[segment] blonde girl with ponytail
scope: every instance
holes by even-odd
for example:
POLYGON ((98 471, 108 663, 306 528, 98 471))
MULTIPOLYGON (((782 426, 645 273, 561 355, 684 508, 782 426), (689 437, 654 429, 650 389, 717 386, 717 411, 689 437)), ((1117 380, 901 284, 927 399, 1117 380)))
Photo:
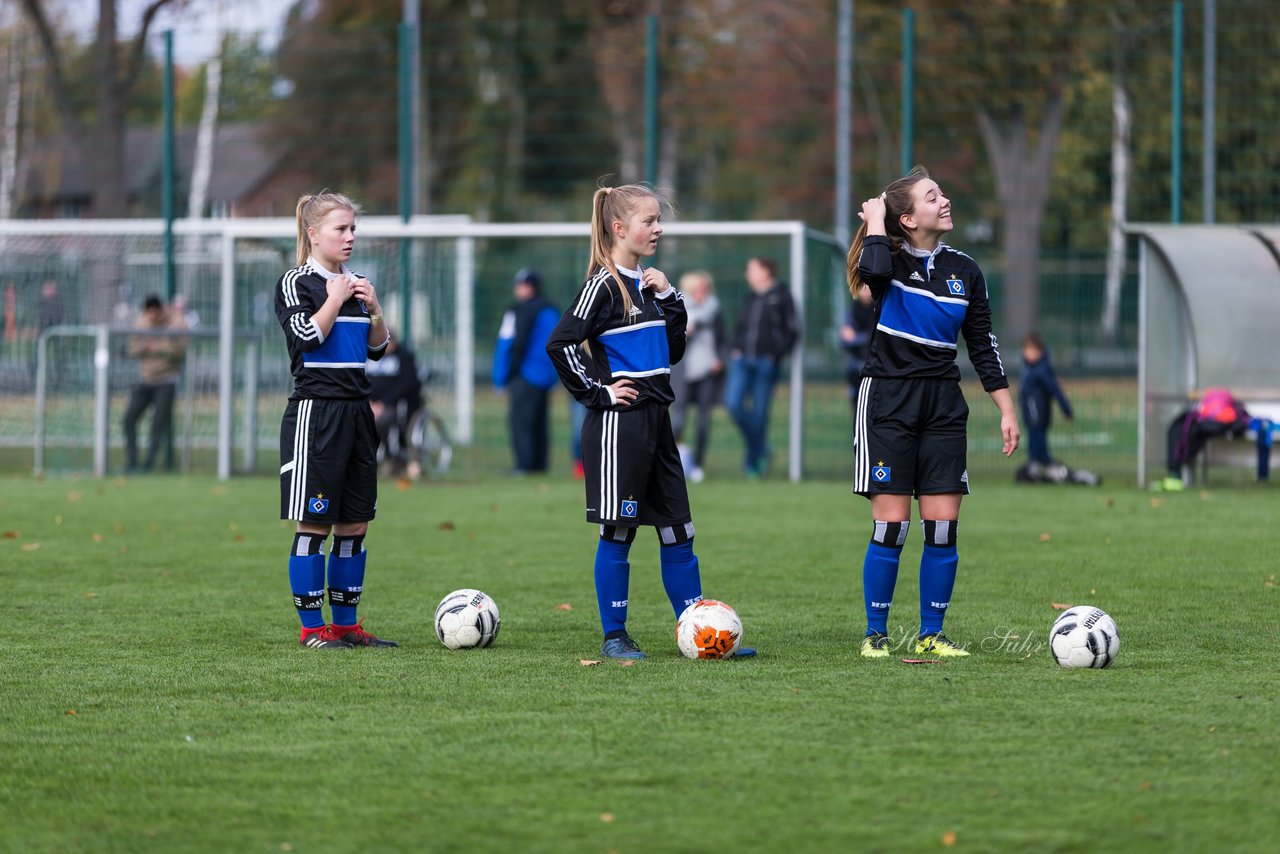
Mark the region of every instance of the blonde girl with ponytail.
POLYGON ((357 205, 345 195, 328 191, 300 197, 297 204, 297 266, 280 277, 275 290, 275 307, 289 353, 294 384, 281 424, 281 518, 297 522, 289 559, 289 582, 302 626, 299 643, 307 649, 343 649, 397 646, 364 630, 355 613, 362 596, 367 555, 363 542, 377 505, 377 433, 369 401, 371 386, 365 370, 366 359, 380 360, 390 340, 376 289, 372 281, 346 267, 355 245, 357 205), (333 621, 326 623, 322 611, 327 588, 333 621), (331 530, 335 536, 326 561, 323 546, 331 530))
MULTIPOLYGON (((598 188, 592 199, 590 257, 585 278, 547 343, 547 350, 566 389, 589 410, 582 428, 582 440, 587 520, 600 531, 593 574, 603 632, 602 655, 625 660, 647 657, 626 629, 631 546, 639 526, 654 526, 659 538, 662 580, 676 617, 702 598, 699 564, 693 549, 694 529, 680 456, 673 435, 668 406, 674 401, 669 372, 684 354, 687 313, 682 297, 661 270, 642 263, 657 253, 666 201, 645 185, 598 188)), ((754 650, 742 649, 739 655, 754 655, 754 650)), ((671 637, 669 626, 661 634, 671 637)))

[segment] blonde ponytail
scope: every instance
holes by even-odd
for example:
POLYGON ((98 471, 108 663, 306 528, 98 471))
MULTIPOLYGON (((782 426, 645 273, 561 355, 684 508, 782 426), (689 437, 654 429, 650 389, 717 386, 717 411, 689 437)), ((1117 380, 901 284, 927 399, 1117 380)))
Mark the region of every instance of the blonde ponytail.
POLYGON ((332 210, 342 208, 350 211, 354 214, 360 214, 360 207, 346 195, 326 190, 313 195, 304 195, 299 198, 296 208, 297 238, 297 259, 296 266, 302 267, 313 252, 307 229, 318 227, 332 210))

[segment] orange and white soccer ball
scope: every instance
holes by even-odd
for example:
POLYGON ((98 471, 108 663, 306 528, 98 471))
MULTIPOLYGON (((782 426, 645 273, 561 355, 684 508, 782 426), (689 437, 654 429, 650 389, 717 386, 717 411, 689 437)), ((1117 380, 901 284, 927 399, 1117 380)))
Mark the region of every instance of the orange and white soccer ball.
POLYGON ((729 658, 739 649, 743 632, 741 620, 732 607, 718 600, 703 599, 687 607, 678 618, 676 630, 677 647, 683 656, 692 659, 718 659, 729 658))

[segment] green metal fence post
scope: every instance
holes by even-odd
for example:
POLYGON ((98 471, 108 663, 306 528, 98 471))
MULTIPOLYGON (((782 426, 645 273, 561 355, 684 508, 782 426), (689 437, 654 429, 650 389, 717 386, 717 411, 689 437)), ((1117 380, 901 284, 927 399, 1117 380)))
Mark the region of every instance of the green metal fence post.
MULTIPOLYGON (((399 27, 399 89, 398 112, 399 200, 399 211, 402 221, 407 223, 413 215, 413 181, 414 175, 412 84, 411 76, 413 68, 412 53, 416 48, 416 27, 410 23, 401 23, 399 27)), ((400 324, 403 328, 401 335, 407 335, 410 324, 411 279, 410 272, 411 255, 409 239, 401 239, 399 247, 400 273, 399 290, 400 324)))
POLYGON ((644 98, 645 110, 645 180, 652 186, 656 186, 658 155, 658 68, 659 58, 658 29, 658 15, 651 14, 646 17, 646 53, 644 98))
POLYGON ((1182 118, 1183 84, 1183 3, 1179 0, 1175 0, 1172 7, 1173 26, 1172 47, 1173 60, 1172 66, 1171 169, 1170 221, 1175 224, 1181 223, 1181 169, 1183 137, 1182 118))
POLYGON ((913 166, 913 146, 914 124, 913 108, 914 88, 914 12, 910 9, 903 9, 902 59, 903 67, 902 90, 902 149, 901 174, 906 175, 913 166))
POLYGON ((173 57, 174 35, 172 29, 163 32, 164 55, 163 74, 163 91, 162 170, 162 215, 165 223, 163 243, 165 299, 171 301, 175 295, 176 284, 173 228, 174 224, 175 168, 174 145, 174 90, 173 57))

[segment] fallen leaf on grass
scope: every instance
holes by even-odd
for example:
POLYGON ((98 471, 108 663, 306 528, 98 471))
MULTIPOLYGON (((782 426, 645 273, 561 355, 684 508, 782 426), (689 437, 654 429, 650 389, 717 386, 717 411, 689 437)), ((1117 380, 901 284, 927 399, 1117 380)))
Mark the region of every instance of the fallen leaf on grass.
POLYGON ((61 514, 56 514, 54 518, 55 525, 61 526, 63 523, 63 518, 61 514))
POLYGON ((1146 781, 1140 782, 1140 789, 1146 791, 1152 789, 1152 784, 1146 781))
POLYGON ((630 667, 635 664, 635 660, 631 659, 620 659, 616 662, 621 666, 626 667, 630 667))
POLYGON ((397 490, 403 492, 410 490, 414 482, 408 478, 402 477, 397 479, 396 485, 397 490))
POLYGON ((592 666, 601 664, 603 662, 600 660, 580 659, 579 662, 581 666, 592 666))
POLYGON ((97 596, 96 592, 86 592, 83 594, 85 598, 96 598, 97 596))
POLYGON ((243 542, 245 539, 245 535, 237 533, 233 537, 233 542, 243 542))
POLYGON ((1163 506, 1164 502, 1161 498, 1152 497, 1149 502, 1150 506, 1153 508, 1158 508, 1163 506))
POLYGON ((456 529, 455 524, 451 521, 444 521, 438 524, 439 530, 446 531, 452 531, 456 529))
POLYGON ((954 831, 949 831, 944 833, 941 840, 943 846, 950 847, 955 845, 956 841, 956 835, 954 831))
POLYGON ((18 539, 22 536, 20 531, 5 531, 0 535, 5 539, 18 539))
POLYGON ((1051 539, 1051 534, 1048 532, 1044 532, 1039 535, 1039 542, 1049 542, 1051 539))
POLYGON ((70 709, 65 712, 66 715, 71 716, 76 716, 78 712, 74 709, 70 709))
POLYGON ((102 534, 96 532, 92 534, 92 538, 93 542, 97 543, 101 543, 104 539, 102 534))
POLYGON ((67 500, 71 502, 80 502, 83 498, 83 493, 78 491, 70 491, 67 496, 67 500))
POLYGON ((40 543, 25 543, 20 546, 23 551, 34 551, 40 548, 40 543))
POLYGON ((615 819, 615 815, 610 812, 605 812, 600 815, 600 821, 607 823, 612 823, 615 819))
POLYGON ((573 610, 572 604, 568 603, 562 603, 554 606, 553 610, 568 611, 573 610))
POLYGON ((228 494, 230 490, 228 486, 216 486, 211 488, 211 493, 215 495, 224 495, 228 494))
POLYGON ((1051 602, 1050 605, 1052 609, 1060 611, 1069 609, 1072 605, 1061 603, 1055 602, 1051 602))

